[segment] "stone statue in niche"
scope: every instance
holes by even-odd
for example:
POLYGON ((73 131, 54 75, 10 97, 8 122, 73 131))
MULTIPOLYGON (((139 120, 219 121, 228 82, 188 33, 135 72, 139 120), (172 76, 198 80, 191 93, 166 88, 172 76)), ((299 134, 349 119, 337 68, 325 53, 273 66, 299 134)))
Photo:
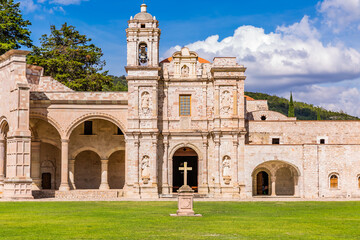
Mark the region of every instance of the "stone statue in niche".
POLYGON ((148 183, 150 179, 150 160, 149 156, 145 155, 144 157, 143 155, 143 158, 141 162, 141 177, 144 183, 144 184, 148 184, 148 183))
POLYGON ((150 112, 150 94, 147 92, 143 92, 141 98, 141 108, 142 112, 144 115, 148 115, 150 112))
POLYGON ((225 91, 222 93, 221 100, 221 114, 229 114, 231 109, 231 95, 229 91, 225 91))
POLYGON ((189 74, 190 70, 188 66, 184 65, 181 69, 181 77, 189 77, 189 74))
POLYGON ((229 156, 225 156, 223 159, 222 167, 223 171, 223 178, 225 182, 225 184, 230 184, 231 178, 231 158, 229 156))

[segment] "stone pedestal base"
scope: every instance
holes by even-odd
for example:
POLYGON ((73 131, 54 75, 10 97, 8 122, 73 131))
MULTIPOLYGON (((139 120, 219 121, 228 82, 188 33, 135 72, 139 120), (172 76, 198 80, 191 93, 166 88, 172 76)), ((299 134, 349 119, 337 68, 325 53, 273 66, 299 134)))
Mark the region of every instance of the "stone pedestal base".
POLYGON ((140 198, 140 191, 139 184, 137 183, 133 184, 135 185, 131 184, 125 184, 124 189, 123 187, 124 197, 129 198, 141 199, 140 198))
POLYGON ((165 185, 162 185, 162 194, 170 194, 171 193, 171 189, 169 185, 165 184, 167 185, 163 184, 165 185))
POLYGON ((190 188, 192 187, 185 185, 187 186, 182 186, 178 191, 178 209, 176 214, 170 214, 170 216, 185 217, 200 217, 203 215, 199 214, 195 214, 195 212, 193 210, 193 203, 194 191, 190 188))
POLYGON ((6 179, 4 182, 4 188, 3 199, 13 199, 17 200, 28 199, 33 199, 32 192, 32 179, 6 179))
POLYGON ((100 188, 99 186, 99 190, 109 190, 110 188, 108 184, 109 183, 101 183, 100 188))
POLYGON ((70 188, 68 184, 61 184, 59 188, 59 191, 70 191, 70 188))
POLYGON ((198 193, 201 194, 209 194, 209 187, 206 185, 200 185, 198 189, 198 193))
POLYGON ((158 190, 157 187, 151 186, 141 186, 140 188, 140 192, 141 198, 147 199, 148 198, 159 198, 158 190))

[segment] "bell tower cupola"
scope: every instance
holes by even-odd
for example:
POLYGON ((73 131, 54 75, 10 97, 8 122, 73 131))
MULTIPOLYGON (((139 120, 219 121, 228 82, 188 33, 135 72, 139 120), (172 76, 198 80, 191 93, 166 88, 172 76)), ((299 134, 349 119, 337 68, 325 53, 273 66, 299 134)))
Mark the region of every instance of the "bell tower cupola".
POLYGON ((161 31, 158 27, 159 25, 158 21, 151 14, 147 12, 147 5, 142 3, 141 8, 141 12, 137 14, 128 21, 127 38, 127 67, 159 67, 159 43, 161 31))

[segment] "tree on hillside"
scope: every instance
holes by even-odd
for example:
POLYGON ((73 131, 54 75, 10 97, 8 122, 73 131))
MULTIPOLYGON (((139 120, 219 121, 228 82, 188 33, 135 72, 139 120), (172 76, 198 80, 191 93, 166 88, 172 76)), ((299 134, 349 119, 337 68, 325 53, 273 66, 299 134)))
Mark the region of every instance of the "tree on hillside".
POLYGON ((295 110, 293 100, 292 92, 291 91, 290 100, 288 113, 288 117, 295 117, 295 110))
POLYGON ((321 120, 320 111, 318 108, 317 113, 317 120, 321 120))
POLYGON ((19 10, 20 3, 16 3, 12 0, 0 0, 0 55, 1 55, 8 51, 12 49, 19 49, 21 46, 32 47, 32 41, 30 37, 31 32, 29 31, 28 26, 31 25, 30 21, 23 19, 20 9, 19 10))
POLYGON ((44 67, 45 75, 50 76, 74 90, 81 91, 101 91, 106 87, 112 87, 112 78, 107 75, 107 71, 101 72, 106 63, 101 59, 103 55, 102 50, 91 43, 92 40, 85 35, 81 35, 75 28, 76 27, 64 23, 60 29, 56 29, 54 25, 50 25, 51 35, 44 34, 40 39, 41 45, 40 47, 33 46, 33 53, 28 56, 28 63, 44 67))
POLYGON ((127 83, 126 78, 124 75, 119 77, 111 75, 108 75, 112 78, 113 82, 112 81, 113 85, 111 86, 107 86, 103 88, 103 91, 128 91, 128 87, 127 83))

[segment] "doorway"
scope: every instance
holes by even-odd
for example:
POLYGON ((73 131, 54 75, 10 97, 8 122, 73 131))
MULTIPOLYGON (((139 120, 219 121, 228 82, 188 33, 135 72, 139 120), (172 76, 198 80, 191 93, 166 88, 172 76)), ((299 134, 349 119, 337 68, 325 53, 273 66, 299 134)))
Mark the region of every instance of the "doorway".
POLYGON ((187 182, 190 187, 196 192, 198 191, 198 155, 193 149, 185 147, 180 149, 176 151, 173 157, 173 192, 177 192, 177 191, 184 183, 184 171, 179 170, 180 167, 184 167, 184 163, 187 162, 188 169, 189 168, 193 168, 187 172, 187 182))
POLYGON ((42 189, 45 190, 50 190, 51 188, 51 173, 43 173, 42 176, 42 189))
POLYGON ((262 171, 257 174, 257 195, 269 195, 269 175, 264 171, 262 171))

